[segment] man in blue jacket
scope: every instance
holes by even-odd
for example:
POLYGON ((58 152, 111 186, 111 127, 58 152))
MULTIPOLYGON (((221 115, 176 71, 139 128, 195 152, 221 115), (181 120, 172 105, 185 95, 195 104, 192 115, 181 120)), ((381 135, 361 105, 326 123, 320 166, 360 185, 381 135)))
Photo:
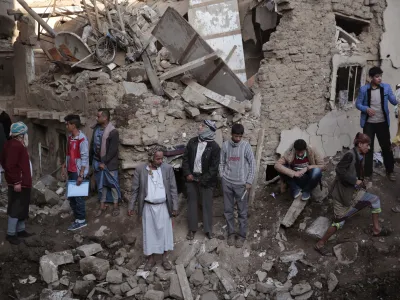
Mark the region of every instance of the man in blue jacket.
POLYGON ((371 140, 370 149, 366 156, 364 174, 365 177, 371 177, 373 170, 373 163, 374 141, 376 135, 382 150, 382 154, 387 175, 391 181, 395 181, 396 178, 393 172, 394 168, 394 162, 393 153, 391 149, 390 130, 389 132, 390 122, 388 103, 389 102, 393 105, 397 105, 398 103, 389 84, 382 83, 382 77, 383 71, 378 67, 374 67, 369 70, 369 75, 371 79, 370 84, 365 85, 360 88, 356 104, 356 106, 361 112, 360 124, 363 129, 363 132, 369 136, 371 140))

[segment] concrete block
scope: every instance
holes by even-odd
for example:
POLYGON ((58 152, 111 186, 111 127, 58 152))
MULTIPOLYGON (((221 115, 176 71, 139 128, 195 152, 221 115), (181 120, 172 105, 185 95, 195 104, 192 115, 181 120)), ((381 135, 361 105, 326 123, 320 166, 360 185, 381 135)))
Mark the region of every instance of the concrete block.
POLYGON ((76 249, 78 254, 82 257, 87 257, 95 254, 102 251, 103 249, 100 244, 96 243, 93 243, 93 244, 82 245, 76 249))
POLYGON ((164 292, 160 291, 150 290, 151 291, 147 291, 143 299, 146 300, 163 300, 164 298, 164 292))
POLYGON ((109 270, 107 273, 106 277, 106 281, 110 283, 118 284, 122 283, 122 273, 120 271, 116 270, 109 270))
POLYGON ((80 269, 83 275, 89 274, 93 274, 96 278, 97 280, 101 280, 105 279, 108 271, 109 271, 110 267, 109 261, 104 259, 97 258, 97 257, 90 256, 83 258, 80 262, 80 269))
POLYGON ((130 285, 128 285, 130 284, 126 282, 121 285, 121 290, 122 294, 124 294, 128 292, 132 289, 130 285))
POLYGON ((291 292, 290 292, 292 296, 296 296, 301 295, 310 291, 311 289, 311 285, 308 283, 300 283, 293 286, 293 288, 291 292))
POLYGON ((140 66, 136 66, 134 65, 128 70, 127 75, 127 81, 131 82, 133 81, 140 76, 143 78, 143 81, 148 81, 148 79, 146 71, 145 71, 144 67, 140 66))
POLYGON ((202 295, 201 296, 200 300, 217 300, 219 299, 217 295, 216 296, 215 292, 210 291, 208 292, 207 292, 202 295))
POLYGON ((305 253, 303 249, 299 249, 297 250, 287 251, 283 253, 282 254, 280 257, 281 262, 286 263, 296 261, 304 258, 305 254, 305 253))
POLYGON ((142 141, 144 145, 149 146, 147 145, 152 145, 158 143, 158 130, 156 125, 151 125, 142 129, 142 141))
POLYGON ((41 257, 40 262, 39 272, 46 283, 50 283, 54 282, 58 280, 58 266, 74 262, 73 256, 71 251, 65 251, 59 252, 49 254, 41 257))
POLYGON ((82 281, 78 280, 75 284, 73 289, 73 293, 76 295, 78 295, 86 298, 91 291, 94 287, 95 286, 95 282, 93 281, 82 281))
POLYGON ((307 228, 306 233, 312 236, 317 238, 321 238, 325 233, 330 226, 331 226, 331 222, 328 218, 320 216, 311 224, 309 228, 307 228))
POLYGON ((181 95, 185 102, 189 103, 191 106, 198 107, 202 105, 205 105, 208 101, 207 97, 200 93, 196 91, 196 90, 189 86, 188 85, 181 95))
POLYGON ((307 133, 311 136, 315 136, 317 133, 318 127, 318 123, 313 123, 311 124, 310 124, 306 130, 307 133))
POLYGON ((83 278, 83 280, 88 281, 95 281, 96 279, 96 277, 92 274, 87 274, 89 275, 85 275, 83 278))
POLYGON ((262 98, 261 93, 258 93, 254 96, 251 109, 251 115, 255 117, 259 118, 261 114, 261 108, 262 98))
POLYGON ((339 263, 346 265, 347 265, 351 264, 355 262, 358 256, 358 250, 359 248, 357 243, 355 242, 347 242, 345 243, 339 244, 333 247, 333 250, 337 258, 339 263))
POLYGON ((138 286, 134 288, 126 293, 126 296, 129 297, 133 296, 137 294, 141 293, 141 288, 138 286))
POLYGON ((189 116, 193 118, 199 115, 200 115, 200 113, 199 109, 195 107, 192 107, 188 106, 190 107, 185 107, 185 111, 189 116))
POLYGON ((205 280, 204 275, 201 269, 196 269, 194 273, 190 276, 190 282, 196 286, 197 286, 201 285, 204 281, 205 280))
POLYGON ((257 282, 256 285, 256 290, 261 293, 266 294, 268 294, 274 291, 276 288, 273 282, 272 283, 266 282, 267 283, 257 282))
POLYGON ((173 117, 177 119, 185 119, 186 116, 184 111, 183 111, 179 109, 178 109, 170 108, 172 109, 168 109, 167 113, 168 115, 173 117))
POLYGON ((217 257, 213 254, 209 253, 205 253, 199 256, 198 255, 198 260, 200 264, 203 268, 208 268, 213 262, 217 260, 217 257))
POLYGON ((147 93, 148 91, 147 86, 143 83, 139 83, 123 81, 123 86, 125 90, 125 94, 132 94, 136 96, 140 96, 147 93))
POLYGON ((142 139, 141 132, 138 130, 123 129, 122 131, 121 129, 120 142, 122 145, 131 146, 138 146, 142 145, 142 139))
POLYGON ((170 276, 170 281, 169 296, 174 299, 183 300, 183 295, 179 281, 178 275, 175 274, 170 276))

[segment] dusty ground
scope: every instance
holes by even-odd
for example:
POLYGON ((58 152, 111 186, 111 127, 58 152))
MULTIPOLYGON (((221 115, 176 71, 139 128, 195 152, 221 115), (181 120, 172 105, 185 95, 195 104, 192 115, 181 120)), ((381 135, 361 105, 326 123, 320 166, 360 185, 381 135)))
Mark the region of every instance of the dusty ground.
MULTIPOLYGON (((220 240, 219 259, 228 266, 231 261, 241 271, 231 270, 236 281, 244 286, 257 282, 256 272, 268 256, 278 259, 281 252, 276 235, 280 230, 288 239, 282 242, 287 250, 302 248, 306 253, 307 264, 296 263, 299 273, 292 279, 293 285, 305 279, 312 285, 315 292, 311 299, 399 299, 400 285, 399 255, 400 241, 400 228, 399 215, 392 213, 390 208, 395 205, 398 192, 398 183, 392 183, 380 175, 375 174, 371 191, 381 197, 383 212, 381 218, 385 226, 392 229, 393 233, 390 237, 377 239, 370 236, 364 232, 371 226, 369 211, 365 210, 346 223, 344 229, 340 231, 330 243, 330 247, 345 241, 356 241, 359 246, 358 258, 356 262, 347 266, 338 264, 336 257, 322 257, 313 250, 315 240, 299 229, 299 224, 307 218, 307 227, 319 216, 333 217, 329 199, 321 203, 310 202, 297 221, 291 228, 283 230, 279 226, 279 220, 283 217, 291 202, 287 194, 277 195, 275 200, 270 194, 276 191, 277 186, 266 186, 251 211, 248 243, 240 250, 230 249, 224 245, 225 241, 220 240), (340 281, 335 291, 331 293, 327 292, 326 278, 330 272, 334 273, 340 281), (323 289, 317 290, 312 284, 317 281, 323 283, 323 289), (266 256, 260 257, 261 252, 266 256)), ((103 216, 99 219, 93 219, 97 205, 95 197, 86 202, 87 207, 89 226, 78 232, 72 233, 67 231, 71 218, 40 216, 28 221, 29 230, 36 233, 36 236, 26 240, 25 244, 10 246, 4 239, 7 221, 5 213, 0 213, 0 224, 2 240, 0 244, 0 299, 18 299, 32 295, 39 295, 41 290, 47 287, 38 274, 40 257, 47 251, 52 252, 76 248, 79 244, 94 241, 101 242, 105 249, 103 256, 112 260, 114 253, 122 246, 118 242, 124 233, 130 232, 138 238, 133 248, 136 265, 141 264, 145 259, 142 254, 141 225, 137 218, 126 217, 126 205, 122 206, 121 215, 116 219, 109 215, 103 216), (26 278, 30 275, 38 278, 36 283, 29 285, 21 285, 18 280, 26 278), (104 236, 94 236, 101 226, 107 226, 104 236), (78 240, 83 237, 83 242, 78 240)), ((186 211, 183 198, 181 214, 174 221, 174 230, 176 249, 169 257, 173 262, 185 242, 186 229, 186 211)), ((216 234, 222 237, 224 233, 224 222, 221 212, 222 197, 218 197, 214 200, 216 209, 214 222, 216 234)), ((285 282, 287 277, 289 264, 278 263, 277 259, 273 269, 267 273, 269 277, 285 282)), ((64 270, 68 271, 71 281, 80 277, 79 264, 72 264, 59 267, 59 275, 64 270)), ((332 178, 333 164, 323 177, 329 182, 332 178)), ((205 238, 200 231, 195 237, 202 242, 205 238)))

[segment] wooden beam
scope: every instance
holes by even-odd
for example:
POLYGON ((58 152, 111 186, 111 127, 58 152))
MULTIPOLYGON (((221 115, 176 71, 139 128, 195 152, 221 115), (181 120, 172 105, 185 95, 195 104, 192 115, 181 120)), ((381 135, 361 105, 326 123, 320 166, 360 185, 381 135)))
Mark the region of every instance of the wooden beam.
POLYGON ((193 298, 188 280, 187 281, 187 276, 183 264, 179 264, 177 265, 176 266, 176 270, 181 288, 184 300, 193 300, 193 298))
POLYGON ((259 172, 262 154, 263 149, 264 145, 265 129, 261 128, 258 133, 258 138, 255 161, 256 159, 256 166, 254 178, 252 186, 250 192, 249 203, 250 208, 254 200, 256 191, 258 178, 259 176, 259 172))
POLYGON ((305 207, 307 203, 307 201, 305 201, 301 200, 301 196, 300 196, 295 199, 294 200, 292 204, 288 210, 284 218, 281 222, 282 225, 286 227, 291 227, 305 207))
POLYGON ((359 22, 360 23, 364 23, 365 25, 369 25, 371 21, 364 19, 352 16, 345 15, 341 13, 337 12, 334 12, 334 14, 340 18, 351 21, 359 22))
POLYGON ((181 81, 185 84, 189 86, 195 90, 199 93, 216 102, 236 112, 243 113, 244 113, 244 107, 238 102, 234 102, 230 99, 224 96, 218 94, 202 86, 196 82, 191 79, 185 78, 181 81))
POLYGON ((166 72, 159 77, 160 80, 163 81, 181 74, 206 64, 208 61, 217 59, 218 57, 218 51, 217 51, 192 61, 180 66, 176 67, 171 70, 167 72, 166 72))

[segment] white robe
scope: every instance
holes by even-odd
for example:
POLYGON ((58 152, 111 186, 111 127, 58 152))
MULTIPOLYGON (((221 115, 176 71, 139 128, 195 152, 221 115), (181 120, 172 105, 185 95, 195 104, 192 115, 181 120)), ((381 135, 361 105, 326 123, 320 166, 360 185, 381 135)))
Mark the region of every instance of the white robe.
POLYGON ((148 194, 144 200, 155 204, 144 203, 142 223, 143 223, 143 241, 144 253, 145 255, 162 254, 166 251, 170 251, 173 250, 173 238, 172 221, 168 211, 166 199, 166 194, 162 176, 161 167, 156 170, 152 170, 153 175, 148 174, 148 194))

